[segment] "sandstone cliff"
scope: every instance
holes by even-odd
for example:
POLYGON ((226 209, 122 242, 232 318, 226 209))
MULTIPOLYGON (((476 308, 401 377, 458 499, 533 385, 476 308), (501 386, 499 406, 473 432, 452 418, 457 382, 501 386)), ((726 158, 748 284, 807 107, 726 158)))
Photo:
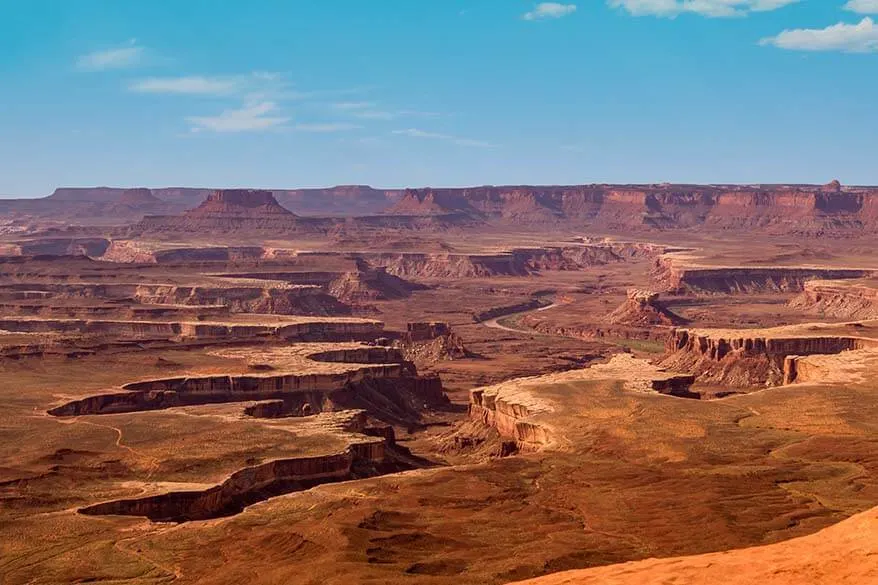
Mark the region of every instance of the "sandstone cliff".
POLYGON ((802 291, 808 281, 820 279, 856 279, 870 277, 876 271, 866 268, 845 268, 781 266, 749 267, 719 266, 707 266, 699 264, 696 258, 674 254, 667 254, 656 258, 652 275, 660 289, 670 292, 679 293, 685 292, 733 294, 763 292, 793 292, 802 291))
MULTIPOLYGON (((470 390, 469 416, 472 420, 497 431, 500 436, 514 442, 515 450, 530 451, 545 449, 567 449, 570 444, 564 433, 563 417, 576 417, 578 413, 559 404, 560 397, 552 394, 553 387, 580 382, 605 381, 618 381, 626 391, 664 394, 689 397, 689 386, 695 381, 692 375, 677 373, 623 353, 615 355, 606 363, 594 365, 588 368, 509 380, 493 385, 470 390)), ((565 387, 562 393, 563 401, 571 400, 575 388, 565 387)))
POLYGON ((861 282, 857 281, 837 281, 816 280, 805 283, 802 293, 790 301, 789 306, 793 307, 812 314, 847 319, 867 319, 878 318, 878 282, 874 281, 861 282))
POLYGON ((665 367, 689 372, 697 376, 699 382, 711 384, 721 384, 734 387, 759 387, 779 385, 789 380, 789 374, 785 374, 785 361, 788 356, 804 356, 818 354, 835 354, 846 351, 878 347, 878 340, 852 335, 845 335, 829 330, 822 335, 816 327, 800 326, 760 330, 674 330, 667 340, 667 356, 661 364, 665 367))
MULTIPOLYGON (((405 191, 379 190, 364 186, 345 186, 323 189, 276 190, 273 195, 285 206, 309 215, 364 216, 346 227, 368 228, 419 227, 442 229, 488 223, 543 226, 551 224, 573 224, 613 231, 695 229, 768 232, 809 236, 843 236, 868 233, 878 227, 878 187, 845 187, 835 181, 826 185, 615 185, 601 184, 570 186, 485 186, 481 187, 410 189, 405 191)), ((118 203, 122 189, 94 188, 90 189, 61 189, 45 199, 0 201, 0 213, 36 216, 68 221, 77 217, 88 223, 117 223, 146 215, 162 214, 164 220, 150 219, 139 229, 163 230, 182 229, 181 220, 171 220, 169 215, 191 206, 210 192, 205 189, 168 188, 151 190, 149 196, 132 196, 118 203)), ((329 230, 345 222, 300 221, 295 229, 329 230)))
POLYGON ((844 188, 835 182, 825 186, 781 185, 751 186, 724 185, 616 185, 550 186, 515 186, 409 190, 393 211, 428 214, 459 212, 472 216, 478 214, 488 220, 512 223, 535 223, 575 221, 610 229, 667 229, 708 227, 714 229, 746 229, 815 235, 860 230, 878 225, 878 188, 844 188))
POLYGON ((48 197, 37 199, 0 200, 0 214, 6 214, 54 220, 75 224, 98 225, 113 225, 138 220, 147 214, 176 213, 182 211, 185 206, 158 198, 150 189, 141 188, 131 189, 97 188, 58 188, 48 197))

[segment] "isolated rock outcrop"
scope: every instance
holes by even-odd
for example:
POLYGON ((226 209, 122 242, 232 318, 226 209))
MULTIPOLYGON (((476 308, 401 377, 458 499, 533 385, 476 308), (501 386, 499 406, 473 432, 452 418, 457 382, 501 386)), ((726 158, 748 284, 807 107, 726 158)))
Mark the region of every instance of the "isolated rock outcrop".
POLYGON ((334 297, 345 303, 355 304, 380 300, 407 298, 414 290, 423 290, 425 286, 409 282, 398 276, 388 273, 386 267, 373 267, 363 260, 357 259, 357 270, 340 274, 327 285, 327 291, 334 297))
POLYGON ((278 216, 289 217, 296 217, 293 213, 280 206, 271 191, 231 189, 213 191, 197 208, 188 211, 184 214, 190 217, 215 217, 222 218, 236 216, 248 219, 252 218, 278 216))
POLYGON ((402 337, 401 344, 407 358, 418 364, 423 365, 442 360, 467 358, 470 354, 462 340, 451 328, 447 322, 412 322, 407 324, 407 330, 402 337))
POLYGON ((628 290, 626 301, 610 314, 607 319, 610 324, 640 327, 682 325, 686 320, 663 307, 659 301, 659 294, 651 291, 632 288, 628 290))
POLYGON ((129 230, 134 233, 176 232, 183 231, 206 234, 229 231, 261 232, 270 231, 282 232, 324 231, 332 224, 322 220, 301 218, 279 205, 271 191, 258 190, 226 189, 211 192, 199 206, 180 215, 162 216, 148 216, 129 230))

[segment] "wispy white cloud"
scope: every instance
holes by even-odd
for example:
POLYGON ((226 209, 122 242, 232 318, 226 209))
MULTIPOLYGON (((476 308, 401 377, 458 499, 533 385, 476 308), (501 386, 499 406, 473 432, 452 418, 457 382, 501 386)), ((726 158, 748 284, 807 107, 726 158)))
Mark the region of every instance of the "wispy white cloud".
POLYGON ((137 44, 135 39, 131 39, 127 44, 123 46, 92 52, 81 56, 77 58, 76 65, 77 69, 84 71, 101 71, 115 69, 121 69, 133 67, 141 63, 145 52, 143 47, 137 44))
POLYGON ((862 14, 878 14, 878 0, 850 0, 843 6, 846 10, 862 14))
POLYGON ((129 86, 129 90, 140 93, 184 94, 193 95, 227 95, 235 93, 243 88, 242 78, 229 77, 182 76, 184 77, 155 77, 142 79, 132 82, 129 86))
POLYGON ((128 89, 133 92, 142 93, 213 96, 226 96, 233 95, 243 97, 250 101, 289 99, 301 99, 307 95, 292 89, 284 74, 275 72, 256 71, 249 74, 214 76, 193 75, 169 77, 152 77, 135 80, 129 84, 128 89))
POLYGON ((415 138, 432 139, 450 142, 457 145, 484 148, 491 148, 496 146, 495 144, 485 141, 458 137, 451 135, 440 133, 426 131, 414 128, 395 130, 391 132, 396 135, 401 135, 415 138))
POLYGON ((578 7, 574 4, 565 4, 554 2, 543 2, 536 5, 534 9, 522 15, 522 19, 530 21, 536 20, 553 19, 557 19, 571 14, 575 12, 578 7))
POLYGON ((268 101, 247 104, 237 109, 227 109, 215 116, 190 116, 185 119, 192 125, 191 130, 197 132, 204 130, 223 133, 258 131, 262 131, 281 126, 290 120, 290 117, 276 115, 279 107, 273 102, 268 101))
MULTIPOLYGON (((364 91, 360 89, 347 89, 304 92, 293 88, 286 74, 268 71, 256 71, 243 75, 208 76, 200 75, 143 78, 134 81, 128 86, 129 92, 229 99, 244 105, 228 108, 215 115, 188 116, 184 119, 190 126, 190 132, 208 131, 225 133, 263 131, 271 129, 315 133, 341 132, 361 127, 348 121, 287 124, 292 118, 281 110, 280 104, 295 100, 322 99, 364 91)), ((384 119, 383 115, 368 109, 375 104, 368 102, 343 102, 336 105, 339 113, 364 119, 384 119)))
POLYGON ((343 102, 331 104, 333 109, 343 112, 347 115, 366 120, 390 120, 396 117, 394 113, 377 109, 375 109, 378 105, 374 102, 368 102, 363 101, 359 102, 343 102))
POLYGON ((354 111, 363 110, 375 107, 377 105, 373 102, 359 101, 357 102, 340 102, 332 104, 332 108, 337 110, 348 111, 354 111))
POLYGON ((385 139, 380 137, 374 136, 366 136, 355 139, 355 141, 357 144, 369 146, 382 146, 387 143, 385 139))
POLYGON ((776 36, 762 39, 759 44, 766 45, 772 45, 783 49, 803 51, 834 51, 860 53, 878 52, 878 27, 871 18, 865 17, 859 24, 847 24, 842 22, 822 29, 799 29, 785 30, 776 36))
POLYGON ((397 117, 397 113, 379 110, 366 110, 353 114, 355 117, 366 120, 391 120, 397 117))
POLYGON ((391 120, 403 117, 438 117, 439 113, 406 109, 400 110, 391 110, 380 108, 378 103, 361 101, 362 102, 343 102, 330 104, 332 109, 342 112, 346 115, 364 120, 391 120))
POLYGON ((438 112, 414 110, 401 110, 396 113, 400 116, 408 116, 430 118, 434 118, 439 117, 444 115, 438 112))
POLYGON ((771 11, 802 1, 800 0, 606 0, 609 6, 622 9, 634 16, 655 16, 672 18, 685 13, 690 13, 712 18, 719 18, 740 17, 752 12, 762 12, 771 11))
POLYGON ((355 124, 331 122, 332 123, 304 123, 296 124, 293 128, 294 130, 302 132, 325 133, 341 132, 354 130, 362 128, 360 126, 355 124))

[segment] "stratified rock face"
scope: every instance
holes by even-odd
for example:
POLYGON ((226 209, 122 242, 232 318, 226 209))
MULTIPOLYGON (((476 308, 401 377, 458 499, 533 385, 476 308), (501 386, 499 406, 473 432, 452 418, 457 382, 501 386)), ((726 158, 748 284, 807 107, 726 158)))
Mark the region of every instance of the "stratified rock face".
POLYGON ((660 304, 658 300, 660 294, 650 291, 635 289, 628 289, 626 301, 609 315, 607 319, 610 324, 639 327, 680 325, 684 323, 685 319, 673 313, 660 304))
POLYGON ((537 223, 575 221, 612 229, 689 229, 704 226, 717 229, 751 229, 808 235, 861 230, 865 227, 878 225, 878 188, 843 188, 836 180, 824 186, 652 185, 515 186, 408 190, 401 201, 388 212, 402 215, 459 213, 507 223, 537 223))
POLYGON ((800 356, 832 354, 878 346, 878 340, 851 336, 829 335, 804 335, 784 332, 781 327, 775 333, 770 330, 674 330, 668 339, 666 349, 669 356, 660 364, 664 367, 693 373, 700 382, 738 387, 771 386, 782 384, 790 379, 790 374, 785 372, 785 364, 788 356, 800 356))
POLYGON ((861 283, 855 282, 815 280, 805 283, 804 289, 802 293, 790 301, 789 306, 793 307, 812 314, 829 316, 846 319, 867 319, 878 318, 878 283, 874 282, 861 283))
POLYGON ((190 340, 220 340, 265 338, 273 338, 287 341, 373 339, 383 334, 383 324, 379 322, 355 319, 308 317, 292 317, 278 323, 267 324, 253 323, 232 323, 209 321, 161 321, 93 319, 7 318, 0 318, 0 329, 15 332, 73 333, 81 335, 108 336, 119 338, 190 340))
POLYGON ((666 255, 656 259, 652 277, 662 289, 671 292, 717 293, 730 294, 762 292, 795 292, 802 291, 808 281, 820 279, 857 279, 869 277, 875 272, 869 269, 830 268, 783 266, 759 267, 715 267, 694 265, 690 266, 671 255, 666 255))
MULTIPOLYGON (((472 420, 496 429, 502 437, 514 440, 518 451, 531 451, 550 448, 563 449, 566 443, 558 423, 559 417, 577 417, 578 409, 565 410, 564 405, 551 396, 551 388, 558 384, 597 381, 620 381, 624 390, 634 392, 659 393, 682 397, 690 397, 689 387, 694 381, 694 376, 669 371, 627 354, 616 354, 608 362, 583 369, 509 380, 494 385, 472 389, 470 393, 469 415, 472 420)), ((564 397, 569 397, 574 389, 564 392, 564 397)))
POLYGON ((350 314, 351 308, 317 286, 301 286, 272 281, 246 280, 219 282, 214 285, 189 286, 161 284, 93 283, 42 283, 29 285, 13 284, 0 286, 0 292, 19 291, 24 287, 32 288, 56 299, 98 298, 118 301, 135 300, 140 304, 155 305, 205 307, 226 307, 228 312, 241 313, 323 316, 350 314))
POLYGON ((451 329, 448 323, 444 322, 409 322, 407 326, 406 340, 410 342, 428 341, 451 334, 451 329))
POLYGON ((0 214, 7 213, 67 222, 76 224, 81 223, 89 225, 116 225, 137 220, 148 214, 173 213, 184 209, 180 205, 160 199, 149 189, 144 188, 124 189, 102 188, 60 188, 48 197, 37 199, 5 200, 0 201, 0 214))
POLYGON ((354 304, 379 300, 384 300, 404 298, 410 296, 411 292, 425 288, 424 286, 409 282, 397 276, 389 274, 385 267, 372 268, 366 262, 358 260, 358 270, 341 274, 329 283, 327 289, 332 296, 344 302, 354 304))
POLYGON ((136 499, 118 500, 81 508, 80 513, 88 515, 121 515, 142 516, 158 521, 180 521, 208 519, 232 514, 240 511, 252 500, 259 501, 252 493, 262 491, 270 492, 274 485, 291 484, 301 489, 330 482, 351 479, 353 474, 352 468, 361 452, 372 455, 377 462, 384 459, 384 441, 373 439, 374 448, 352 446, 343 453, 322 456, 282 459, 243 469, 231 475, 227 480, 216 486, 202 491, 183 491, 136 499))
POLYGON ((348 216, 367 215, 381 213, 401 197, 401 192, 392 190, 382 190, 363 185, 342 185, 334 187, 313 189, 279 190, 273 191, 280 204, 300 215, 348 216))
MULTIPOLYGON (((324 189, 281 190, 274 192, 283 204, 309 215, 357 216, 352 225, 360 229, 403 227, 442 229, 477 226, 486 222, 517 225, 577 224, 612 230, 695 229, 753 231, 814 236, 858 234, 878 228, 878 187, 843 187, 837 180, 825 185, 617 185, 601 184, 570 186, 490 186, 459 188, 434 188, 385 191, 363 186, 346 186, 324 189)), ((59 219, 86 218, 92 223, 115 223, 142 214, 175 213, 207 194, 208 190, 175 188, 151 190, 158 201, 140 199, 134 209, 118 200, 122 189, 93 188, 85 189, 59 189, 51 196, 38 200, 0 200, 0 213, 26 214, 59 219)), ((233 199, 236 193, 256 193, 244 190, 223 190, 233 199)))
POLYGON ((213 191, 198 208, 185 212, 188 217, 220 217, 239 216, 243 218, 257 218, 263 216, 277 216, 296 217, 292 213, 279 205, 271 191, 254 190, 228 189, 213 191))
POLYGON ((389 209, 386 213, 398 215, 430 215, 463 214, 475 217, 483 215, 472 206, 462 194, 449 190, 435 190, 429 189, 421 190, 407 189, 399 202, 389 209))
POLYGON ((116 201, 117 203, 130 204, 135 204, 139 205, 144 204, 160 204, 161 200, 153 195, 152 190, 145 188, 134 188, 124 190, 116 201))
POLYGON ((35 256, 39 255, 60 256, 79 256, 100 257, 106 252, 110 245, 110 241, 104 238, 73 237, 75 238, 37 238, 24 240, 0 246, 0 255, 7 256, 35 256))
POLYGON ((460 338, 446 322, 409 322, 407 326, 407 330, 402 339, 403 350, 407 358, 419 365, 423 365, 447 359, 461 359, 470 355, 460 338))
POLYGON ((365 253, 360 255, 372 266, 385 266, 388 273, 403 277, 428 278, 463 278, 497 276, 526 276, 542 270, 577 270, 584 267, 604 265, 623 262, 633 258, 654 257, 665 251, 665 247, 652 244, 620 242, 616 243, 599 243, 558 247, 528 248, 517 248, 493 254, 415 253, 365 253))
POLYGON ((202 204, 178 216, 148 216, 131 229, 135 233, 178 232, 202 233, 239 231, 256 233, 265 232, 314 232, 327 229, 331 223, 314 219, 304 220, 279 205, 270 191, 228 189, 212 191, 202 204))

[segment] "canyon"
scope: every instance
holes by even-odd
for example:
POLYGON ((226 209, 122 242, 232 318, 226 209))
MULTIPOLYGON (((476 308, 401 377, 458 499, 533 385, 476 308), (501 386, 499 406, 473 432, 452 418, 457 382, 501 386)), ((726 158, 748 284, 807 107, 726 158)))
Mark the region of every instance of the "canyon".
POLYGON ((720 574, 743 583, 848 578, 857 585, 869 583, 878 491, 878 404, 875 400, 878 332, 875 291, 878 189, 828 185, 614 185, 391 189, 355 186, 320 189, 60 189, 44 200, 0 202, 0 217, 16 228, 0 233, 0 430, 0 582, 390 583, 649 582, 678 577, 706 583, 720 574))

